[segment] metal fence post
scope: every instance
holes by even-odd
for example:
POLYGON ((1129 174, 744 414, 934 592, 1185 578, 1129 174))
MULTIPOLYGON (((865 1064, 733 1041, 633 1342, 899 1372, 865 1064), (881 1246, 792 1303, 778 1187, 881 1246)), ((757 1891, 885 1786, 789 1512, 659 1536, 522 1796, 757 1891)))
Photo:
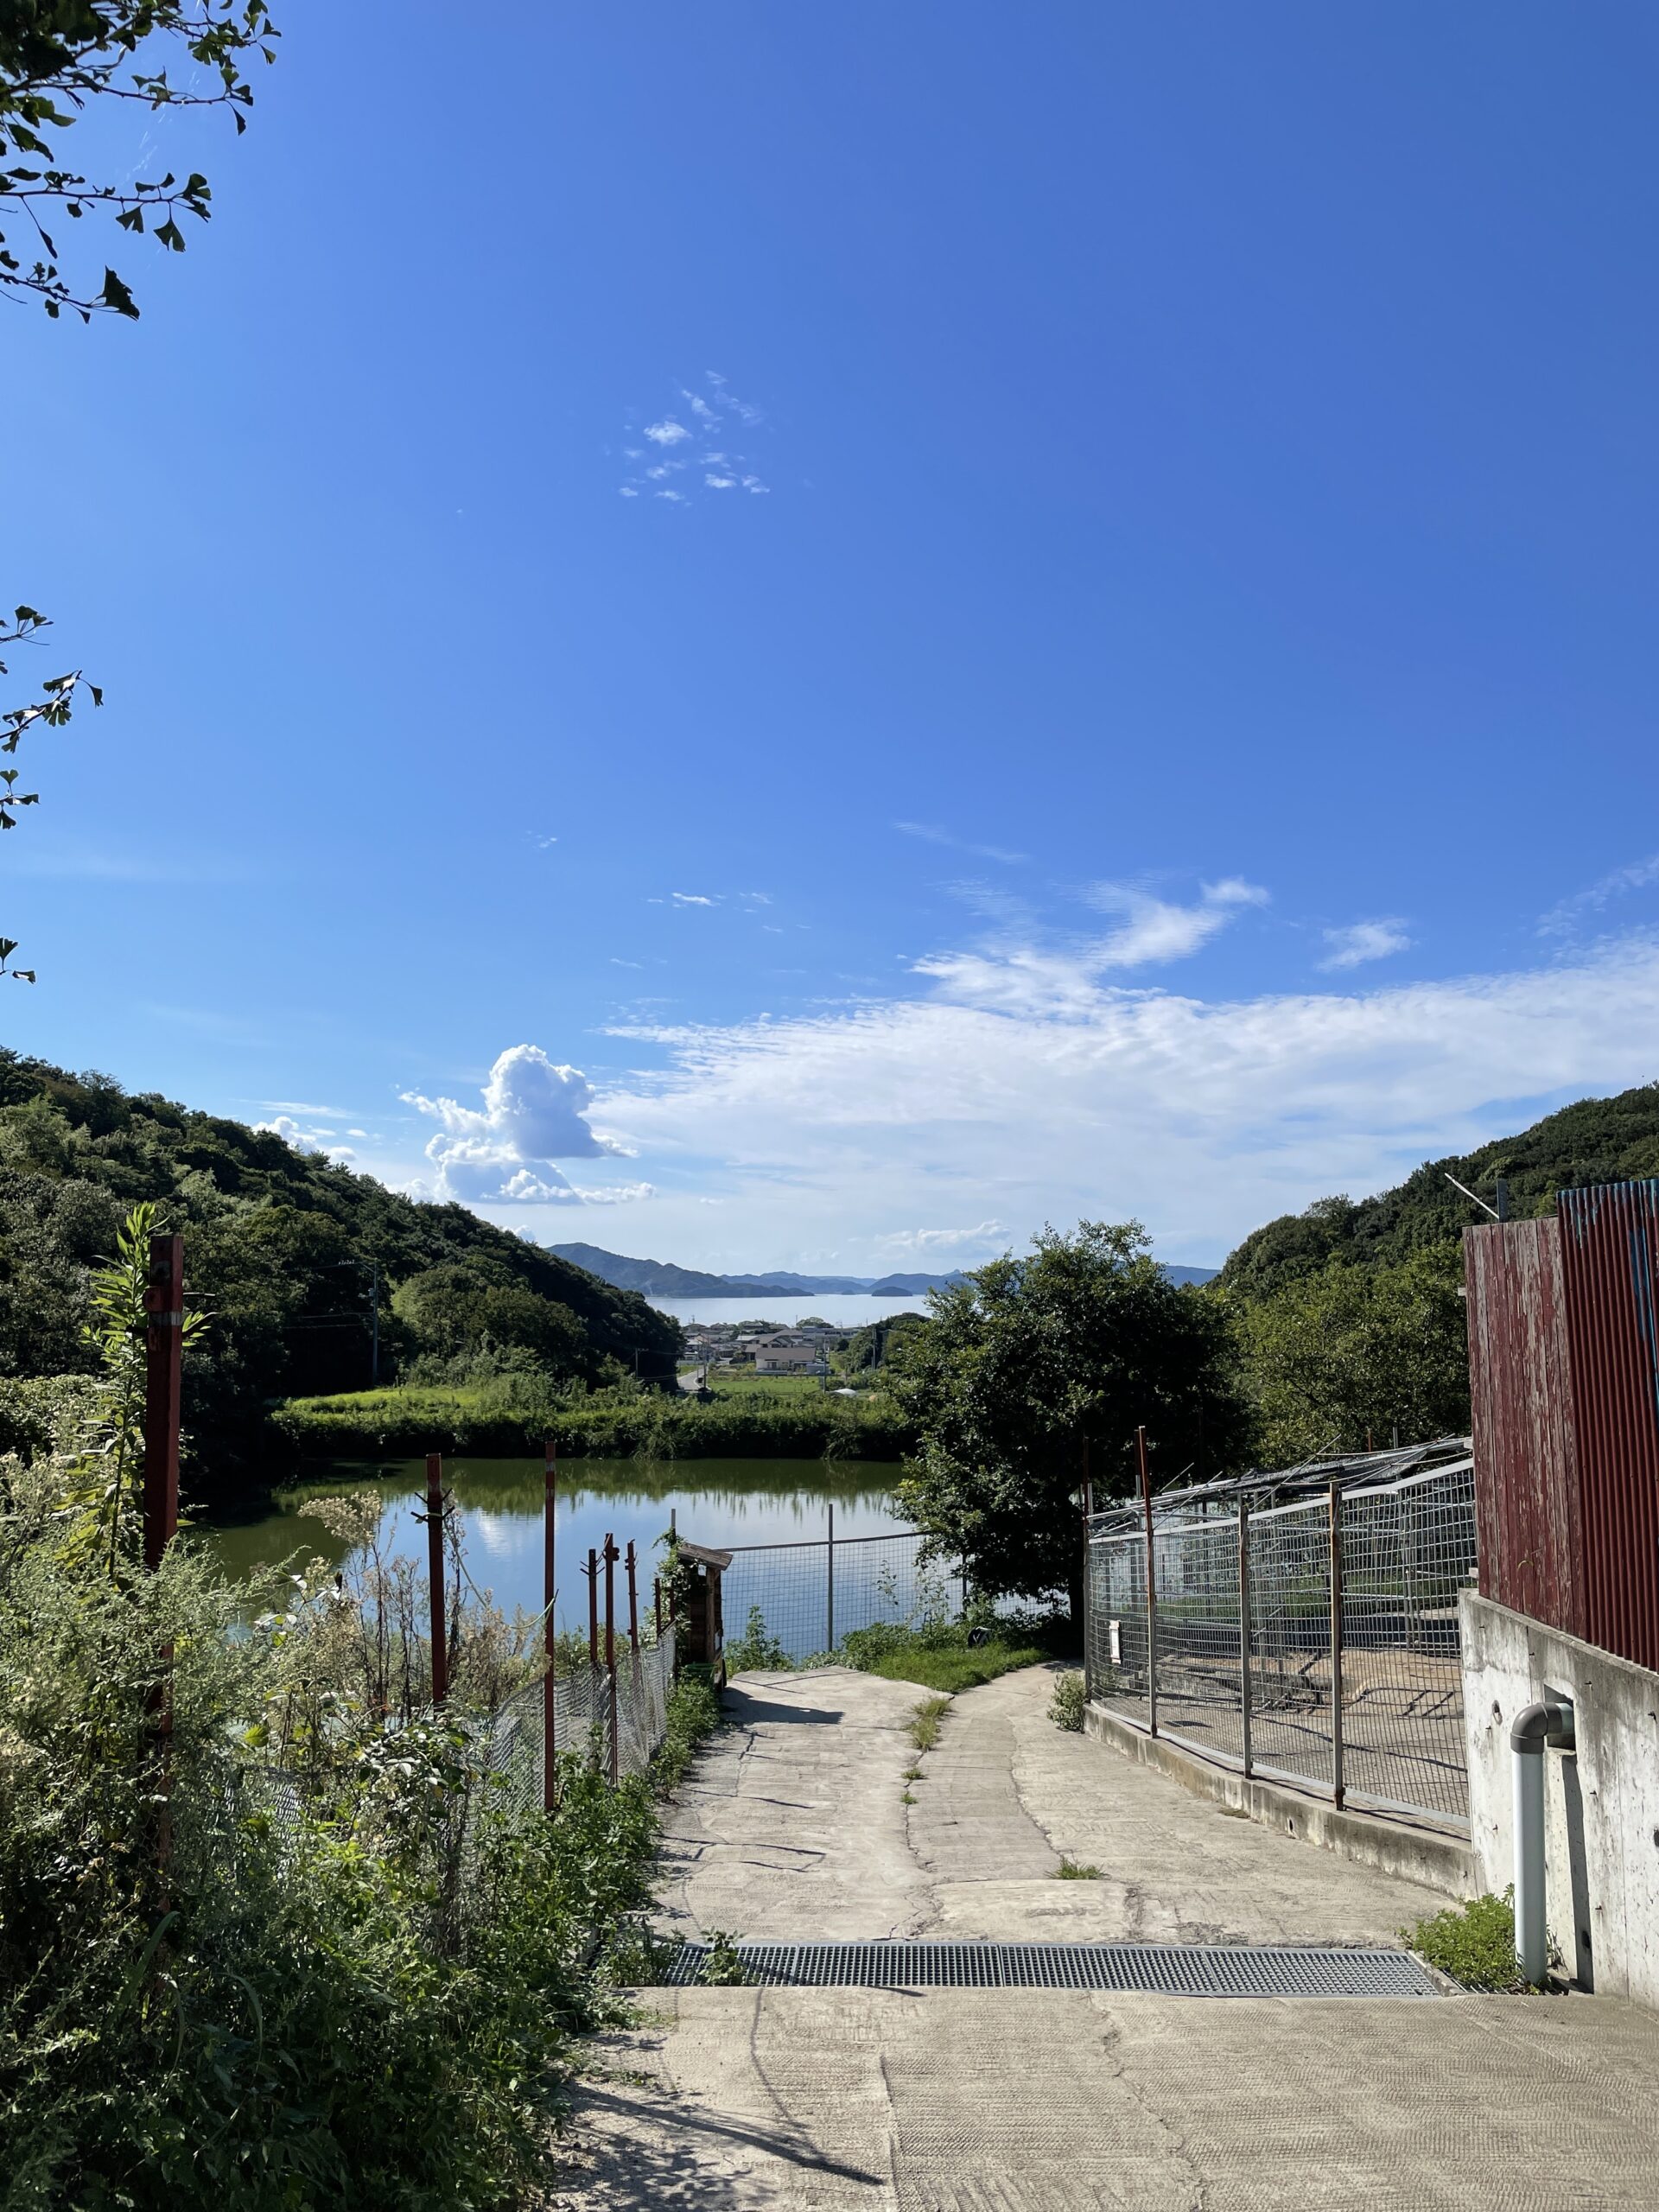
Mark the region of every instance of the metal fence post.
POLYGON ((1143 1425, 1136 1427, 1136 1446, 1139 1477, 1143 1503, 1145 1529, 1147 1608, 1147 1661, 1149 1732, 1155 1737, 1158 1732, 1156 1653, 1156 1621, 1157 1602, 1154 1522, 1146 1430, 1143 1425))
POLYGON ((588 1688, 588 1738, 590 1760, 594 1755, 598 1717, 596 1709, 597 1688, 600 1677, 598 1611, 599 1571, 598 1554, 591 1546, 588 1551, 586 1565, 582 1569, 588 1588, 588 1634, 589 1679, 588 1688))
POLYGON ((1240 1629, 1242 1741, 1243 1771, 1247 1778, 1252 1772, 1252 1639, 1249 1554, 1249 1519, 1248 1498, 1241 1491, 1238 1505, 1238 1588, 1240 1629))
POLYGON ((143 1487, 143 1553, 146 1569, 155 1572, 176 1530, 177 1515, 183 1319, 183 1236, 157 1234, 149 1239, 149 1286, 146 1291, 146 1379, 143 1487))
POLYGON ((1341 1808, 1344 1801, 1343 1714, 1343 1572, 1340 1490, 1338 1481, 1332 1478, 1328 1491, 1331 1675, 1332 1678, 1332 1764, 1333 1801, 1341 1808))
POLYGON ((447 1698, 448 1678, 443 1533, 444 1509, 442 1483, 442 1454, 427 1454, 426 1522, 428 1535, 432 1700, 435 1707, 442 1706, 447 1698))
POLYGON ((553 1439, 544 1441, 544 1647, 546 1663, 543 1687, 543 1809, 552 1813, 556 1804, 556 1631, 555 1613, 556 1593, 556 1445, 553 1439))
MULTIPOLYGON (((149 1239, 148 1282, 144 1295, 146 1378, 143 1439, 143 1555, 147 1572, 158 1572, 177 1526, 183 1324, 183 1240, 181 1235, 155 1234, 149 1239)), ((156 1861, 164 1880, 172 1847, 169 1750, 173 1723, 172 1677, 174 1647, 169 1640, 158 1648, 159 1675, 149 1700, 157 1816, 155 1835, 156 1861)))
POLYGON ((835 1646, 835 1587, 834 1584, 835 1551, 834 1505, 832 1502, 828 1504, 828 1531, 826 1557, 826 1650, 833 1652, 835 1646))
POLYGON ((1090 1476, 1089 1441, 1085 1437, 1083 1445, 1083 1492, 1082 1626, 1084 1643, 1084 1675, 1085 1704, 1092 1699, 1092 1658, 1091 1550, 1092 1486, 1090 1476))
POLYGON ((663 1619, 661 1580, 658 1575, 653 1578, 652 1598, 656 1642, 660 1645, 663 1637, 663 1619))
POLYGON ((608 1699, 610 1744, 610 1777, 613 1786, 619 1779, 619 1733, 618 1691, 614 1634, 615 1615, 614 1566, 620 1554, 610 1532, 606 1534, 602 1555, 605 1571, 605 1663, 608 1679, 608 1699))

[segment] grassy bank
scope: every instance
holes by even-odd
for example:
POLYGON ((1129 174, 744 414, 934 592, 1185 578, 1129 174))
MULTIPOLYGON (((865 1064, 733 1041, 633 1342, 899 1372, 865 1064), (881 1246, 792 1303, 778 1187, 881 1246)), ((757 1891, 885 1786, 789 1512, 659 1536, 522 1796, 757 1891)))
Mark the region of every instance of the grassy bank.
POLYGON ((308 1458, 412 1458, 430 1451, 468 1451, 496 1458, 534 1455, 550 1434, 563 1453, 575 1457, 838 1459, 891 1461, 899 1458, 911 1442, 907 1430, 887 1399, 855 1402, 817 1393, 770 1398, 719 1398, 706 1405, 687 1397, 596 1395, 572 1407, 513 1393, 499 1382, 462 1387, 404 1388, 289 1401, 272 1413, 272 1427, 296 1452, 308 1458))
MULTIPOLYGON (((1050 1616, 1024 1615, 1005 1619, 976 1611, 969 1619, 876 1624, 849 1632, 835 1649, 813 1655, 804 1666, 841 1664, 891 1680, 915 1683, 946 1695, 979 1686, 1013 1670, 1074 1655, 1074 1634, 1068 1622, 1050 1616)), ((752 1605, 742 1635, 727 1639, 726 1656, 729 1670, 791 1669, 794 1663, 766 1627, 762 1608, 752 1605)))

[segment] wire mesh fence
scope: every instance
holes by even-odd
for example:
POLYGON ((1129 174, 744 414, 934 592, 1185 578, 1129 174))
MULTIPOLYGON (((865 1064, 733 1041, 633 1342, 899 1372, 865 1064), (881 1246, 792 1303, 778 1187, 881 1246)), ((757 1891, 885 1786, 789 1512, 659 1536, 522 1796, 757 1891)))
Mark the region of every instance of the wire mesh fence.
POLYGON ((1150 1540, 1139 1509, 1116 1509, 1094 1516, 1088 1550, 1086 1645, 1090 1694, 1096 1703, 1224 1762, 1314 1786, 1338 1797, 1466 1828, 1468 1814, 1457 1592, 1475 1574, 1472 1463, 1465 1454, 1427 1447, 1349 1460, 1154 1502, 1150 1540))
MULTIPOLYGON (((675 1667, 675 1632, 671 1626, 658 1642, 639 1649, 618 1649, 614 1676, 603 1666, 555 1669, 554 1754, 573 1753, 590 1762, 598 1771, 625 1777, 645 1773, 664 1738, 675 1667)), ((480 1740, 479 1764, 496 1781, 496 1800, 520 1811, 539 1808, 543 1801, 545 1685, 537 1681, 514 1694, 490 1720, 480 1740)))
POLYGON ((723 1579, 723 1605, 728 1660, 734 1646, 748 1663, 762 1663, 772 1653, 792 1664, 836 1651, 849 1633, 881 1623, 904 1624, 961 1617, 967 1591, 960 1568, 921 1559, 925 1539, 919 1531, 905 1531, 875 1535, 734 1548, 723 1579))

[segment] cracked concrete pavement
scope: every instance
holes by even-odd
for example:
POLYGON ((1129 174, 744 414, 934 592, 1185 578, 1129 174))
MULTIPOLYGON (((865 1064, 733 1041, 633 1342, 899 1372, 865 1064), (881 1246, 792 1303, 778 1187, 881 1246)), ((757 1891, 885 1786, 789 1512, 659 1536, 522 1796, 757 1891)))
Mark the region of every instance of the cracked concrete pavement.
MULTIPOLYGON (((696 1989, 645 1993, 642 2024, 608 2040, 572 2129, 559 2212, 1599 2212, 1659 2209, 1659 2020, 1602 1999, 1208 2000, 1070 1990, 696 1989)), ((832 1669, 741 1680, 728 1701, 735 1726, 701 1760, 668 1824, 663 1892, 664 1922, 682 1935, 722 1928, 750 1939, 966 1938, 1378 1943, 1444 1898, 1236 1819, 1155 1774, 1046 1722, 1047 1670, 1011 1676, 954 1700, 933 1751, 918 1758, 906 1731, 921 1690, 832 1669), (1100 1880, 1058 1880, 1060 1855, 1098 1866, 1100 1880)))
POLYGON ((923 1690, 842 1669, 744 1677, 728 1698, 734 1726, 700 1761, 667 1822, 664 1922, 675 1935, 695 1936, 717 1928, 752 1940, 961 1939, 1394 1944, 1399 1928, 1442 1907, 1440 1894, 1279 1838, 1048 1720, 1052 1674, 1039 1667, 1009 1675, 950 1701, 934 1750, 918 1758, 906 1731, 923 1690), (1100 1868, 1099 1880, 1059 1880, 1061 1857, 1100 1868))

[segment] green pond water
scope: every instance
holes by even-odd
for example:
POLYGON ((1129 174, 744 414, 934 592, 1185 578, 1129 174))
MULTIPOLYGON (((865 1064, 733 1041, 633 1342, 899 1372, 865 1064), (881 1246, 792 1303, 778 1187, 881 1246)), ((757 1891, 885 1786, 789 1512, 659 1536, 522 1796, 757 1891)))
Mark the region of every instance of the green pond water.
MULTIPOLYGON (((672 1517, 683 1537, 720 1547, 822 1540, 832 1503, 836 1538, 871 1535, 907 1525, 893 1516, 888 1493, 900 1470, 884 1464, 753 1459, 654 1462, 574 1459, 560 1462, 556 1524, 559 1624, 575 1630, 586 1625, 586 1588, 578 1567, 609 1532, 620 1546, 635 1542, 645 1592, 660 1554, 656 1545, 672 1517)), ((276 1494, 256 1511, 210 1517, 204 1530, 218 1558, 232 1572, 243 1575, 300 1551, 319 1554, 338 1567, 346 1549, 306 1508, 309 1500, 348 1491, 371 1492, 383 1500, 381 1535, 393 1551, 424 1560, 427 1532, 414 1515, 424 1508, 424 1462, 339 1462, 276 1494)), ((461 1515, 468 1572, 506 1610, 539 1611, 543 1604, 543 1467, 540 1459, 506 1459, 459 1454, 445 1460, 444 1482, 461 1515)))

